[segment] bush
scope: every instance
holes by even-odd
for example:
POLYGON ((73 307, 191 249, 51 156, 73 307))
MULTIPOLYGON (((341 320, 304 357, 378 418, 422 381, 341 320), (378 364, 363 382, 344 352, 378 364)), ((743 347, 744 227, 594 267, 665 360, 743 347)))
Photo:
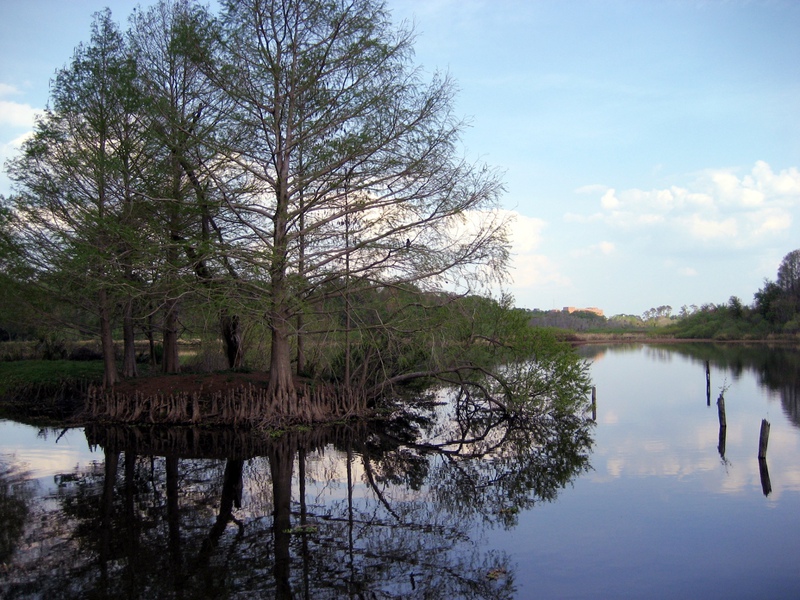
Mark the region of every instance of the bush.
POLYGON ((83 361, 102 360, 102 354, 98 351, 92 348, 85 346, 79 346, 72 349, 72 350, 69 354, 68 359, 72 361, 83 361))

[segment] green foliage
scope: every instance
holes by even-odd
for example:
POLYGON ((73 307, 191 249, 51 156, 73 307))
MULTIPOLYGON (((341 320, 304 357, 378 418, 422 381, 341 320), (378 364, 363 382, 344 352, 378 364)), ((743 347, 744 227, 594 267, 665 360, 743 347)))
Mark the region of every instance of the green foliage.
POLYGON ((726 304, 707 304, 690 313, 682 310, 681 319, 669 328, 669 332, 679 338, 726 340, 760 339, 782 335, 795 336, 800 334, 800 250, 795 250, 785 256, 778 270, 776 283, 765 278, 763 286, 754 295, 753 306, 747 306, 737 296, 731 296, 726 304))

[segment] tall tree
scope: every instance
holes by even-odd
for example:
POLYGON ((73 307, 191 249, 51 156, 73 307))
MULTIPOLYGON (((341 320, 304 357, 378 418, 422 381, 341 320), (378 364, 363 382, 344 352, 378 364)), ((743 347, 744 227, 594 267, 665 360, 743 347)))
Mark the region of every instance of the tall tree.
POLYGON ((126 50, 123 37, 107 9, 94 15, 90 44, 78 47, 70 64, 59 71, 51 87, 51 106, 37 123, 33 137, 23 146, 23 154, 10 164, 9 173, 16 189, 12 203, 23 227, 28 261, 42 274, 58 275, 76 299, 82 288, 94 296, 104 363, 104 384, 111 387, 118 379, 112 333, 114 305, 120 288, 125 288, 119 275, 130 271, 131 249, 140 246, 143 240, 131 218, 130 154, 134 152, 130 137, 121 130, 132 122, 131 82, 135 76, 135 66, 126 50))
MULTIPOLYGON (((227 109, 225 96, 205 77, 185 49, 198 40, 208 40, 212 31, 212 21, 204 9, 187 0, 162 0, 145 11, 138 11, 131 19, 130 41, 140 67, 137 83, 142 93, 149 98, 149 105, 141 117, 146 121, 156 152, 159 176, 153 177, 153 199, 162 204, 161 218, 169 280, 176 281, 185 266, 192 270, 213 299, 220 303, 220 328, 229 364, 233 368, 241 366, 242 355, 239 319, 230 305, 230 298, 221 298, 231 282, 240 276, 233 260, 224 249, 226 235, 225 218, 220 219, 221 206, 217 180, 224 180, 226 164, 214 149, 213 138, 224 137, 227 109)), ((165 302, 164 367, 166 371, 177 371, 177 319, 179 290, 167 289, 165 302)))
POLYGON ((447 276, 468 288, 481 275, 502 273, 507 256, 504 224, 492 210, 503 186, 495 170, 468 163, 455 153, 463 123, 453 116, 454 83, 447 76, 436 76, 426 84, 412 64, 412 32, 393 27, 384 4, 373 0, 243 0, 226 2, 222 16, 224 52, 218 61, 206 61, 204 69, 236 107, 232 114, 243 134, 217 149, 239 168, 249 191, 228 189, 225 201, 249 229, 251 257, 263 266, 262 281, 268 304, 266 314, 271 335, 270 388, 273 398, 291 411, 297 399, 290 366, 294 318, 304 305, 320 300, 322 288, 339 281, 350 293, 354 284, 379 288, 412 282, 425 288, 437 288, 447 276))

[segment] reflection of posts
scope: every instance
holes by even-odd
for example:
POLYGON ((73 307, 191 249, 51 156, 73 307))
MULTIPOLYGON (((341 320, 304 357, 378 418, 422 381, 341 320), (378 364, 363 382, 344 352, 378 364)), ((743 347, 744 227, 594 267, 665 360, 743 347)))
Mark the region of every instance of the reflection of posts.
POLYGON ((597 404, 596 387, 592 385, 592 404, 591 402, 592 410, 592 420, 596 422, 597 414, 597 404))
POLYGON ((711 406, 711 387, 710 368, 710 364, 708 360, 705 361, 706 381, 706 388, 707 406, 711 406))
POLYGON ((718 450, 723 461, 725 460, 726 440, 726 432, 727 426, 726 419, 724 395, 721 393, 717 401, 719 422, 719 431, 718 450))
POLYGON ((760 477, 761 481, 762 489, 764 496, 768 496, 772 491, 770 478, 767 466, 767 462, 765 458, 758 458, 759 465, 760 477))

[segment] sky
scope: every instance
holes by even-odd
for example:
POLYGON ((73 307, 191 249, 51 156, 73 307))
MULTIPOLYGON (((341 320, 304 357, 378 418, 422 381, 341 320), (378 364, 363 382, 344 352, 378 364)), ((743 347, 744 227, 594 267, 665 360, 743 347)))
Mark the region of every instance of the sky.
MULTIPOLYGON (((606 315, 642 313, 652 307, 725 303, 733 295, 749 305, 766 278, 774 280, 782 257, 800 247, 800 7, 796 0, 386 0, 395 21, 412 25, 416 33, 415 61, 427 75, 447 71, 460 87, 455 109, 469 124, 462 137, 464 155, 499 168, 507 185, 501 208, 513 216, 510 274, 504 289, 514 296, 517 306, 547 310, 566 306, 602 308, 606 315)), ((107 6, 123 25, 137 1, 119 0, 1 0, 0 5, 0 162, 13 155, 32 127, 34 115, 47 104, 50 77, 69 60, 77 43, 88 40, 92 13, 107 6)), ((10 194, 10 181, 0 174, 0 194, 10 194)))

